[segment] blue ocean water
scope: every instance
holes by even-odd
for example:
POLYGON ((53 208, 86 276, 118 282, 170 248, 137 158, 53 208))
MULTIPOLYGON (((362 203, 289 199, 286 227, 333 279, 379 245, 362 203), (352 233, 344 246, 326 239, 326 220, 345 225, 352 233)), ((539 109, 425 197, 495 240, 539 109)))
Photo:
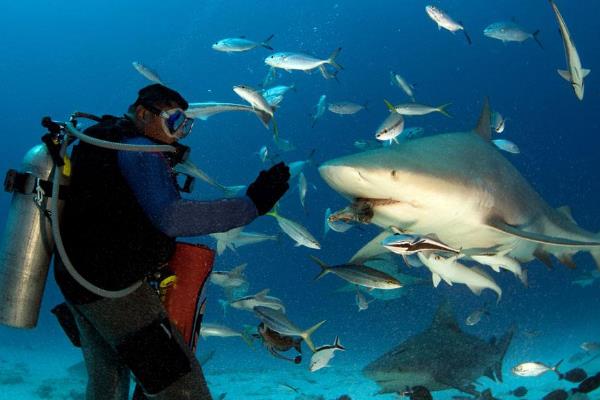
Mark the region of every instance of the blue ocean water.
MULTIPOLYGON (((330 344, 338 334, 347 351, 338 353, 328 369, 309 374, 306 360, 298 366, 271 357, 258 343, 251 349, 238 339, 209 338, 200 342, 200 353, 215 350, 215 357, 204 368, 215 396, 227 391, 229 399, 290 399, 321 395, 330 400, 346 393, 354 399, 369 398, 378 388, 359 374, 362 367, 399 343, 427 327, 441 299, 449 298, 460 321, 487 302, 492 314, 474 327, 462 327, 468 332, 484 338, 499 336, 515 324, 518 331, 505 360, 506 385, 492 384, 485 377, 479 381, 500 395, 522 384, 534 391, 531 398, 540 398, 552 389, 570 386, 549 376, 529 379, 510 377, 510 368, 520 362, 534 360, 553 363, 577 353, 582 342, 600 342, 599 282, 583 289, 570 283, 579 276, 596 268, 589 254, 576 255, 577 271, 558 266, 551 271, 538 261, 528 264, 530 285, 527 289, 509 274, 494 275, 504 292, 499 305, 490 291, 478 298, 462 285, 430 287, 430 274, 422 269, 402 270, 428 281, 395 301, 374 301, 366 311, 358 313, 353 294, 335 292, 344 283, 333 275, 313 283, 318 267, 307 257, 312 254, 331 264, 341 264, 379 232, 371 225, 322 238, 324 210, 344 208, 346 201, 327 186, 315 168, 324 161, 358 151, 352 144, 357 139, 372 139, 375 130, 388 113, 382 99, 398 102, 407 100, 398 87, 389 86, 389 70, 397 71, 415 85, 418 101, 433 105, 451 102, 451 120, 439 114, 406 119, 409 126, 421 126, 431 133, 468 130, 475 125, 484 96, 489 96, 493 107, 509 119, 502 137, 519 144, 521 155, 504 154, 552 207, 569 205, 577 222, 589 231, 600 231, 599 127, 600 93, 594 67, 600 60, 600 41, 594 16, 600 12, 600 3, 588 0, 558 3, 576 42, 584 67, 593 70, 586 80, 585 98, 581 103, 555 69, 565 67, 565 58, 555 18, 547 2, 507 0, 488 2, 445 0, 436 4, 464 23, 474 42, 470 47, 460 32, 439 31, 424 11, 425 2, 413 0, 375 2, 292 0, 284 2, 244 1, 103 2, 90 0, 78 2, 5 2, 0 18, 2 118, 5 141, 0 170, 18 167, 25 152, 40 141, 42 115, 65 120, 72 111, 121 115, 134 100, 138 89, 150 83, 130 66, 136 60, 156 70, 167 84, 182 93, 190 102, 213 101, 241 102, 231 87, 240 84, 257 86, 268 72, 263 60, 270 52, 261 48, 233 55, 213 51, 210 45, 219 39, 244 35, 257 40, 276 34, 271 44, 277 51, 300 51, 324 57, 341 46, 339 81, 323 79, 319 73, 282 72, 276 83, 295 84, 298 91, 288 93, 276 116, 281 136, 295 143, 296 150, 280 155, 287 162, 305 159, 314 148, 314 163, 303 171, 309 183, 306 214, 300 206, 296 182, 281 203, 281 213, 307 227, 322 243, 322 251, 298 247, 282 233, 280 240, 229 251, 218 258, 214 268, 224 270, 246 262, 251 294, 267 288, 286 304, 287 313, 300 328, 328 320, 313 336, 317 345, 330 344), (531 32, 539 29, 543 50, 533 41, 506 44, 483 36, 482 30, 492 22, 513 19, 531 32), (310 114, 322 93, 331 101, 368 102, 368 110, 347 117, 327 112, 312 128, 310 114), (522 333, 537 330, 540 335, 530 339, 522 333), (282 382, 299 388, 300 394, 283 387, 282 382)), ((50 275, 38 327, 30 332, 0 326, 0 373, 15 369, 15 363, 23 363, 23 383, 4 383, 10 398, 65 398, 60 390, 40 392, 39 385, 60 378, 69 366, 82 360, 77 350, 70 347, 49 310, 62 299, 50 275)), ((274 149, 271 134, 251 115, 231 113, 196 122, 193 134, 185 140, 197 165, 224 185, 249 184, 264 167, 256 153, 263 144, 274 149)), ((259 322, 249 313, 230 309, 224 317, 217 300, 223 297, 221 288, 210 286, 206 320, 239 329, 259 322)), ((274 218, 262 217, 250 225, 247 230, 280 234, 274 218)), ((220 193, 198 182, 193 198, 217 198, 220 193)), ((11 195, 0 195, 0 227, 5 223, 11 195)), ((198 242, 214 245, 212 238, 197 238, 198 242)), ((457 393, 439 393, 433 397, 443 399, 457 393)), ((74 392, 83 393, 83 383, 74 392)))

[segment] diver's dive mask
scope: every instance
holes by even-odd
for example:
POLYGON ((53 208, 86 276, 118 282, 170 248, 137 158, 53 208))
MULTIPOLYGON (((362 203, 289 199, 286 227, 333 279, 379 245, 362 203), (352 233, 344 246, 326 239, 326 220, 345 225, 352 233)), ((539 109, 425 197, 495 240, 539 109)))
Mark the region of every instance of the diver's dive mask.
POLYGON ((194 124, 194 118, 188 118, 183 110, 179 108, 174 108, 166 110, 161 110, 153 106, 148 105, 144 105, 144 107, 154 114, 162 118, 163 125, 167 134, 177 140, 184 138, 191 132, 194 124))

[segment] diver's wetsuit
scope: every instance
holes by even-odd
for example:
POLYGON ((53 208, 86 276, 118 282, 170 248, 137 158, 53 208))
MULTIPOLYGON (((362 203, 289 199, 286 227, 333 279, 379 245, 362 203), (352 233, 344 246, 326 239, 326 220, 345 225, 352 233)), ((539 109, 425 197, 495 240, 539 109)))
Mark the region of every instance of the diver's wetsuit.
MULTIPOLYGON (((72 159, 73 165, 69 196, 66 200, 61 228, 65 248, 73 265, 84 278, 103 289, 114 290, 126 288, 165 265, 174 251, 176 236, 195 236, 224 231, 247 224, 257 217, 256 207, 248 197, 204 202, 181 199, 171 166, 178 162, 166 154, 107 150, 80 142, 73 151, 72 159)), ((127 296, 114 299, 100 297, 84 289, 69 275, 60 259, 56 256, 55 275, 58 284, 74 314, 80 333, 84 357, 89 376, 87 400, 126 400, 128 395, 130 370, 148 394, 157 399, 211 399, 199 364, 175 328, 168 320, 166 312, 154 290, 146 283, 127 296)), ((127 143, 156 144, 136 131, 134 124, 126 118, 105 117, 100 123, 87 129, 85 134, 107 140, 127 143)))

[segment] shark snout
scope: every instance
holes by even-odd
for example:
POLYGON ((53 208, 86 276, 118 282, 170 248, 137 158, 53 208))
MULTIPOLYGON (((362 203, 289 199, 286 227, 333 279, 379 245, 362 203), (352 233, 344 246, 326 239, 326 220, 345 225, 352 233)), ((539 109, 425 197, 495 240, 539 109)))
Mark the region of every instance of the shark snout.
POLYGON ((353 197, 361 197, 366 182, 365 175, 365 171, 361 171, 361 169, 353 166, 333 163, 326 163, 319 167, 319 172, 321 176, 331 188, 340 193, 346 195, 353 197))

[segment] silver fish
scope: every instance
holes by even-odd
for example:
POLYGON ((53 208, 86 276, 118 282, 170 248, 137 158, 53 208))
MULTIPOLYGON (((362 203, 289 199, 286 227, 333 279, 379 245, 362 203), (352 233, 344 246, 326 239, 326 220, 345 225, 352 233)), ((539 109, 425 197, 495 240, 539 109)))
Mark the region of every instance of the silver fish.
POLYGON ((133 62, 132 64, 135 69, 142 75, 149 80, 156 83, 163 84, 163 83, 157 73, 151 69, 145 66, 138 62, 133 62))
POLYGON ((246 101, 255 109, 263 112, 273 117, 275 109, 266 101, 261 92, 249 86, 245 85, 237 85, 233 87, 233 91, 239 96, 246 101))
POLYGON ((358 104, 352 102, 342 101, 344 102, 330 103, 327 106, 327 108, 330 112, 341 115, 351 115, 355 114, 364 109, 366 109, 366 106, 358 104))
POLYGON ((326 322, 325 320, 320 322, 306 330, 302 330, 289 320, 285 314, 279 310, 274 310, 270 308, 259 306, 253 308, 253 310, 260 320, 269 328, 281 334, 281 335, 290 336, 301 337, 314 353, 316 350, 311 338, 311 334, 315 332, 322 324, 326 322))
POLYGON ((247 283, 244 273, 247 263, 244 263, 234 268, 230 271, 212 271, 210 275, 210 279, 211 283, 224 288, 232 288, 239 287, 247 283))
POLYGON ((538 40, 539 29, 532 33, 527 32, 520 26, 514 22, 510 21, 504 21, 500 22, 497 22, 490 25, 484 29, 484 35, 488 37, 500 40, 505 43, 508 42, 522 42, 528 39, 534 39, 539 46, 543 48, 542 43, 538 40))
POLYGON ((269 156, 268 148, 267 148, 266 144, 259 149, 258 154, 261 161, 261 162, 265 163, 269 156))
POLYGON ((254 113, 259 119, 266 129, 269 129, 269 123, 272 118, 269 114, 256 109, 248 105, 231 103, 215 102, 198 102, 194 103, 189 103, 189 107, 185 112, 187 117, 200 119, 202 120, 206 120, 214 115, 226 112, 247 112, 254 113))
POLYGON ((242 337, 242 333, 234 330, 228 327, 222 325, 205 322, 202 322, 200 333, 201 337, 242 337))
POLYGON ((338 48, 332 53, 328 59, 319 59, 312 56, 300 53, 288 52, 283 52, 272 54, 265 59, 265 63, 271 67, 283 69, 287 71, 295 70, 308 71, 318 68, 323 76, 328 79, 332 76, 325 70, 325 65, 330 65, 337 70, 343 69, 343 67, 335 61, 342 48, 338 48))
POLYGON ((174 168, 175 171, 190 176, 201 179, 210 185, 220 189, 225 197, 229 198, 238 196, 240 192, 244 190, 247 187, 245 185, 231 186, 224 186, 217 182, 200 169, 189 160, 185 160, 187 161, 177 164, 174 168))
POLYGON ((243 36, 238 38, 228 38, 220 40, 212 45, 212 48, 217 51, 226 52, 243 52, 251 50, 257 47, 263 47, 269 50, 273 50, 269 43, 274 36, 273 34, 261 42, 258 42, 247 39, 243 36))
POLYGON ((329 366, 329 362, 333 359, 335 351, 337 350, 341 351, 345 351, 345 348, 341 344, 338 336, 336 336, 332 345, 328 345, 322 346, 316 349, 311 358, 309 366, 309 371, 314 372, 318 370, 329 366))
POLYGON ((315 107, 315 112, 312 116, 312 128, 315 125, 317 120, 323 116, 326 110, 326 95, 324 94, 322 95, 321 95, 315 107))
POLYGON ((230 305, 234 308, 249 311, 253 311, 254 308, 259 306, 276 310, 281 310, 281 312, 285 312, 285 307, 279 298, 266 295, 269 293, 269 289, 264 289, 264 290, 254 295, 244 297, 230 301, 230 305))
POLYGON ((302 206, 302 208, 306 210, 305 204, 305 200, 308 187, 307 185, 307 181, 305 175, 301 172, 299 176, 298 183, 298 189, 300 200, 300 202, 302 206))
POLYGON ((522 363, 512 368, 512 371, 514 375, 525 377, 536 377, 550 371, 555 372, 561 379, 561 374, 558 370, 558 368, 562 362, 562 360, 552 367, 540 362, 528 362, 522 363))
POLYGON ((437 25, 439 29, 443 28, 453 33, 457 31, 462 30, 469 45, 472 43, 471 39, 464 27, 462 23, 454 21, 449 15, 440 9, 434 6, 429 5, 425 8, 428 15, 437 25))
POLYGON ((296 146, 289 140, 279 137, 276 141, 275 139, 275 144, 279 150, 283 152, 287 152, 292 151, 296 149, 296 146))
POLYGON ((395 85, 402 89, 405 93, 405 94, 411 98, 412 102, 415 102, 414 91, 414 87, 407 82, 401 75, 394 72, 395 71, 390 71, 391 85, 395 85))
POLYGON ((553 0, 550 0, 550 3, 556 16, 563 41, 566 56, 567 66, 567 70, 558 70, 559 75, 569 82, 570 82, 576 95, 579 100, 583 100, 584 94, 584 79, 591 71, 582 67, 581 61, 572 39, 571 35, 559 10, 553 0))
POLYGON ((244 227, 239 227, 226 232, 209 234, 217 241, 217 251, 218 255, 222 254, 226 248, 234 251, 238 248, 243 246, 260 243, 266 241, 278 240, 278 235, 268 235, 256 232, 243 232, 244 227))
POLYGON ((397 136, 403 132, 404 126, 404 119, 402 115, 395 112, 391 112, 385 120, 381 124, 377 129, 375 136, 376 140, 385 141, 392 140, 397 142, 397 136))
POLYGON ((321 267, 321 272, 315 278, 316 281, 328 273, 332 273, 349 282, 361 286, 376 289, 382 289, 387 290, 398 289, 404 285, 396 279, 388 274, 365 265, 357 264, 346 264, 335 266, 329 266, 319 259, 313 256, 310 256, 315 263, 321 267))
POLYGON ((496 140, 492 140, 492 142, 495 146, 501 150, 514 154, 520 154, 520 150, 518 146, 514 143, 508 140, 504 139, 494 139, 496 140))
POLYGON ((330 217, 333 215, 330 208, 327 208, 325 214, 324 233, 324 237, 330 229, 334 231, 339 233, 343 233, 347 231, 354 226, 348 223, 347 223, 340 219, 332 218, 330 217))
POLYGON ((296 242, 296 246, 303 246, 314 249, 319 249, 321 248, 320 244, 308 230, 301 225, 278 214, 277 208, 265 214, 271 216, 276 219, 281 230, 296 242))
POLYGON ((400 104, 395 106, 386 100, 384 100, 390 111, 406 116, 417 116, 426 115, 435 112, 439 112, 447 117, 451 117, 449 113, 445 110, 453 103, 449 103, 436 107, 414 103, 410 103, 400 104))
POLYGON ((483 308, 473 311, 467 318, 465 322, 467 326, 473 326, 479 323, 484 315, 489 315, 489 312, 488 312, 486 307, 483 307, 483 308))
POLYGON ((367 300, 363 293, 359 290, 357 290, 356 295, 356 303, 359 312, 362 311, 367 310, 370 303, 374 301, 376 299, 367 300))
POLYGON ((492 114, 491 119, 491 123, 492 127, 496 133, 502 133, 505 129, 505 125, 506 121, 500 113, 496 111, 495 110, 492 114))

